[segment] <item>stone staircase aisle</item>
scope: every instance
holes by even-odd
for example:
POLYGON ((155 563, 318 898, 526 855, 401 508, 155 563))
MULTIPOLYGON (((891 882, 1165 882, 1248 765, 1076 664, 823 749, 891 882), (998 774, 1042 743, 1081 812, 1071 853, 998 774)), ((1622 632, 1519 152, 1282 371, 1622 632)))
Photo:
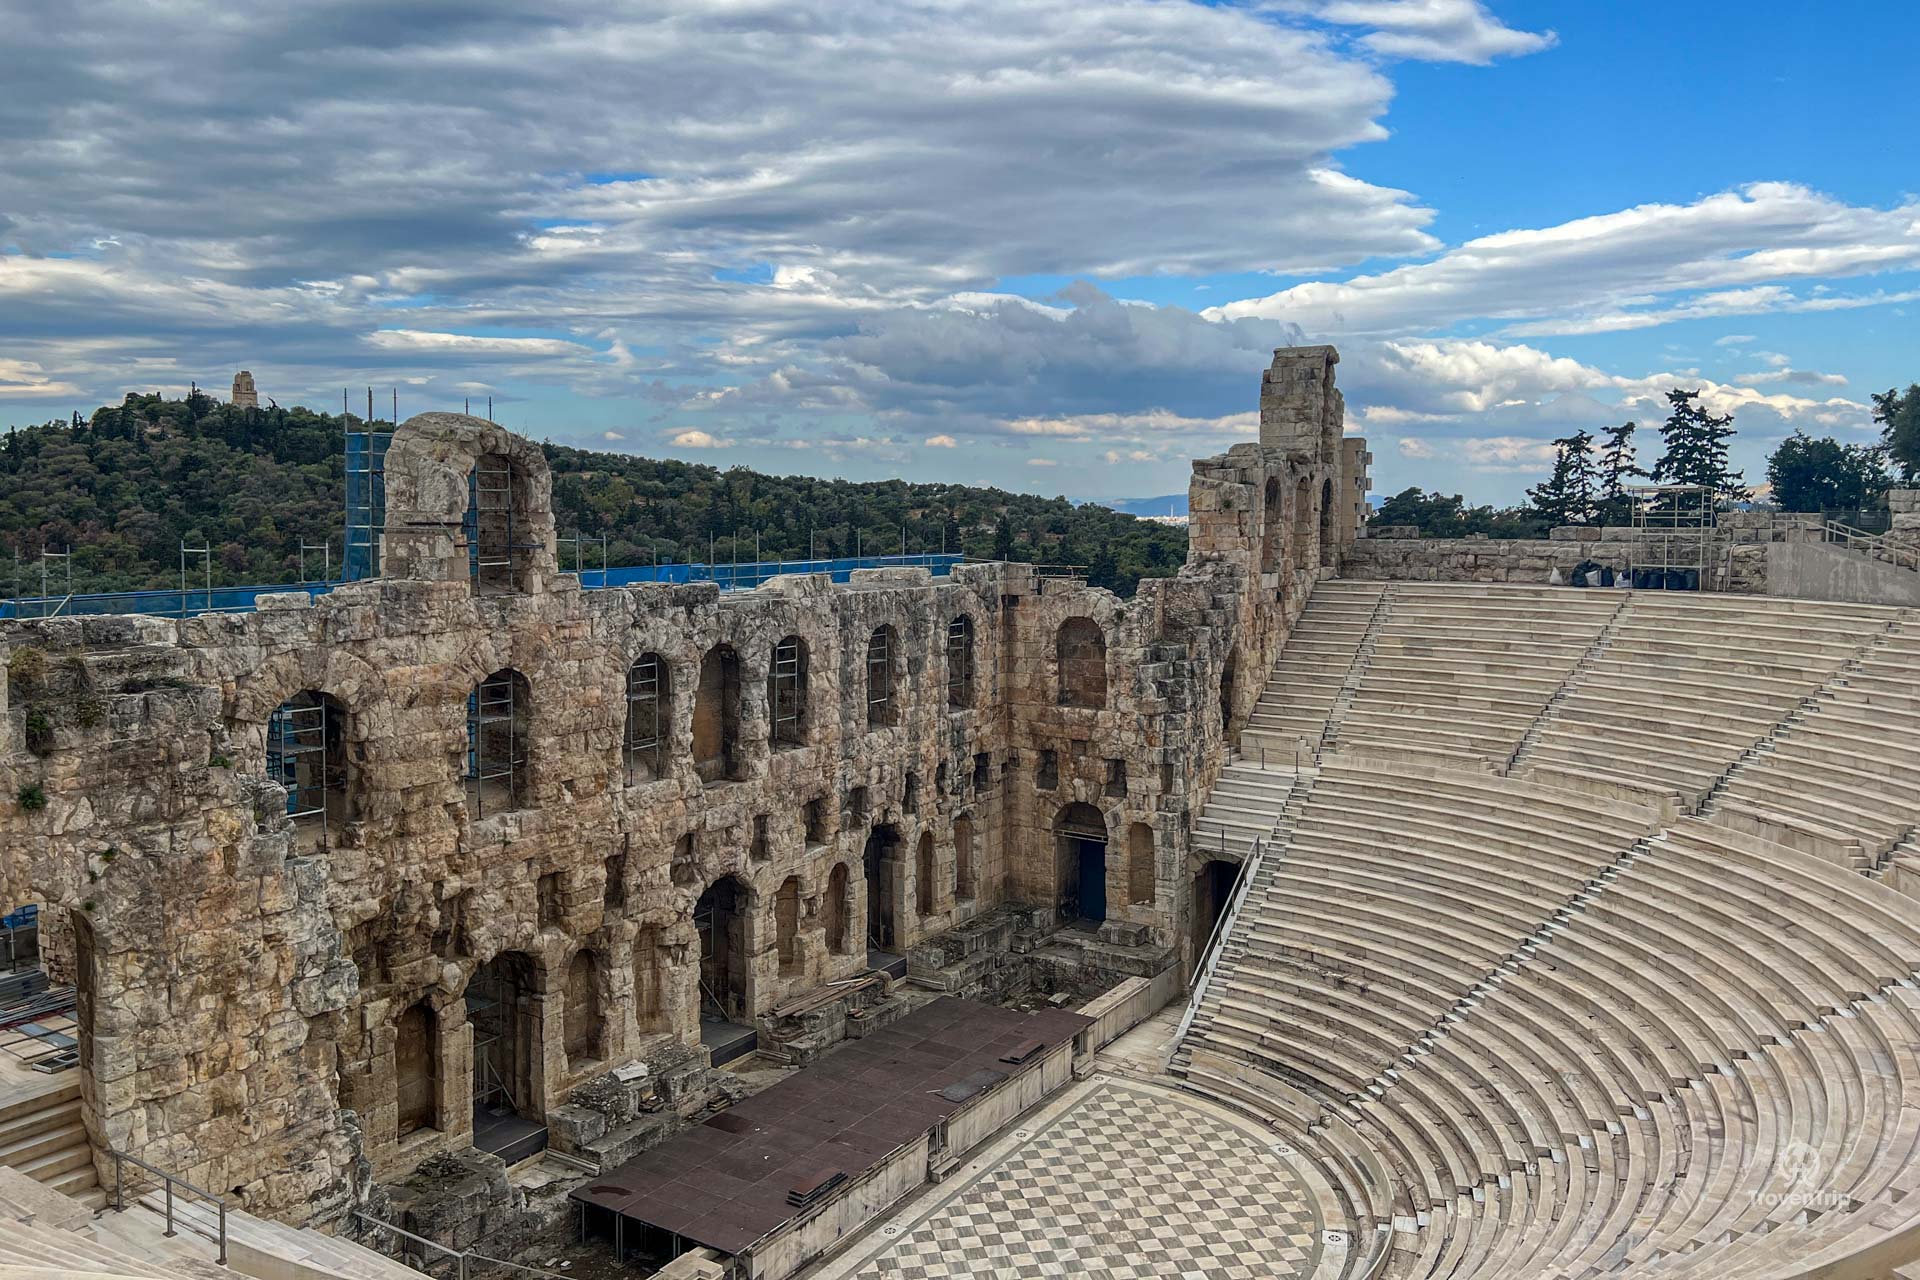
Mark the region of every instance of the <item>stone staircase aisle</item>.
POLYGON ((80 1110, 80 1072, 73 1070, 52 1076, 34 1076, 0 1092, 0 1167, 11 1168, 95 1209, 104 1204, 80 1110))
POLYGON ((1243 756, 1285 766, 1310 763, 1326 734, 1341 694, 1346 691, 1348 705, 1365 669, 1364 655, 1389 613, 1394 587, 1390 584, 1325 580, 1316 585, 1308 604, 1283 645, 1242 735, 1240 747, 1243 756))

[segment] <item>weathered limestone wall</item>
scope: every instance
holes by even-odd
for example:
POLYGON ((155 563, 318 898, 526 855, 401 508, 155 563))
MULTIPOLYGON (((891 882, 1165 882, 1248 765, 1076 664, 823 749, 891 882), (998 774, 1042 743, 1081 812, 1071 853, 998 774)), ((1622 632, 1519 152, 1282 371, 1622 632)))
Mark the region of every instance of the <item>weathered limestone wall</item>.
MULTIPOLYGON (((1501 582, 1546 584, 1556 570, 1564 577, 1587 560, 1624 573, 1635 557, 1628 530, 1606 529, 1601 537, 1562 536, 1572 530, 1556 530, 1550 539, 1437 539, 1374 537, 1359 538, 1347 551, 1342 561, 1342 575, 1354 579, 1462 582, 1501 582)), ((1716 539, 1706 561, 1711 589, 1751 594, 1767 593, 1767 543, 1738 541, 1724 535, 1716 539)))
POLYGON ((584 592, 556 567, 547 470, 537 447, 479 419, 433 413, 404 423, 387 457, 386 576, 321 596, 266 597, 251 615, 53 620, 0 625, 0 886, 10 903, 41 902, 58 967, 80 986, 84 1109, 91 1137, 212 1187, 237 1189, 248 1209, 293 1220, 337 1217, 365 1188, 472 1141, 476 1055, 503 1065, 517 1111, 537 1121, 615 1066, 698 1055, 703 963, 695 911, 710 889, 737 904, 714 931, 733 960, 706 962, 728 1016, 749 1023, 835 979, 866 971, 870 927, 898 953, 1004 904, 1057 913, 1070 898, 1060 828, 1091 819, 1107 838, 1105 912, 1113 945, 1179 949, 1190 935, 1189 826, 1310 587, 1354 546, 1354 492, 1365 493, 1365 451, 1344 440, 1331 349, 1278 352, 1262 392, 1263 439, 1195 464, 1189 566, 1126 600, 1020 565, 968 565, 937 581, 918 569, 869 571, 842 585, 799 575, 726 596, 709 584, 584 592), (266 772, 269 721, 284 702, 311 691, 333 700, 344 777, 323 842, 266 772), (478 808, 469 781, 469 695, 499 673, 511 673, 522 774, 478 808), (659 768, 627 769, 628 671, 651 654, 666 677, 659 768), (769 676, 777 644, 790 635, 805 649, 805 709, 790 742, 771 731, 769 676), (468 513, 468 475, 492 474, 513 514, 468 513), (965 619, 973 678, 949 689, 949 627, 965 619), (875 708, 874 652, 884 654, 886 699, 875 708), (507 1030, 482 1054, 481 1021, 507 1030))

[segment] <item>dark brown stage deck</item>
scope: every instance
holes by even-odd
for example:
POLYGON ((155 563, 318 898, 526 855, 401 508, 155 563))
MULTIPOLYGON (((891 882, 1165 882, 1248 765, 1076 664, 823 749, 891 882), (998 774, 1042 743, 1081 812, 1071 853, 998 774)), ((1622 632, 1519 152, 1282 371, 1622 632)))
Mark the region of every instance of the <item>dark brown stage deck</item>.
POLYGON ((1025 1014, 944 996, 870 1036, 846 1044, 810 1067, 714 1116, 570 1194, 573 1199, 733 1256, 812 1208, 790 1204, 789 1192, 837 1169, 852 1182, 899 1147, 920 1137, 988 1088, 1039 1064, 1050 1051, 1092 1023, 1082 1015, 1057 1010, 1025 1014), (1017 1065, 1000 1059, 1036 1042, 1041 1046, 1017 1065))

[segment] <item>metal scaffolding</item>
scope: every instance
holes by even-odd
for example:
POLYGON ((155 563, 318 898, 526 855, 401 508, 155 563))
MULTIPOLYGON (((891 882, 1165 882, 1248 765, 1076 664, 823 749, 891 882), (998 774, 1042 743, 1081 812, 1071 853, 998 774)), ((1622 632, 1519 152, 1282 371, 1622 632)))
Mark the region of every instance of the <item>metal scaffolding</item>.
POLYGON ((950 708, 960 709, 972 705, 975 675, 973 619, 962 614, 949 622, 946 639, 947 699, 950 708))
POLYGON ((788 636, 775 644, 769 675, 770 739, 779 746, 796 746, 804 743, 803 711, 806 694, 806 656, 802 641, 796 636, 788 636))
POLYGON ((874 631, 870 637, 866 657, 868 708, 867 722, 870 727, 883 727, 893 723, 893 634, 891 628, 883 626, 874 631))
POLYGON ((358 581, 381 576, 381 540, 385 522, 384 463, 393 432, 372 431, 369 426, 354 431, 351 421, 343 412, 345 459, 345 542, 342 577, 346 581, 358 581))
POLYGON ((269 717, 265 768, 269 777, 286 790, 286 817, 321 850, 332 847, 342 817, 345 786, 344 761, 340 746, 341 725, 337 709, 323 696, 302 694, 281 705, 269 717))
POLYGON ((1710 568, 1716 527, 1716 493, 1700 485, 1651 485, 1627 487, 1633 515, 1632 536, 1629 545, 1629 583, 1634 589, 1703 591, 1712 589, 1710 568))
POLYGON ((645 654, 628 669, 626 691, 627 710, 625 744, 626 782, 630 785, 660 777, 664 770, 664 715, 666 670, 658 654, 645 654))
POLYGON ((511 671, 501 671, 487 678, 469 694, 467 728, 468 736, 466 786, 470 814, 477 818, 519 807, 526 763, 523 724, 526 709, 518 675, 511 671))

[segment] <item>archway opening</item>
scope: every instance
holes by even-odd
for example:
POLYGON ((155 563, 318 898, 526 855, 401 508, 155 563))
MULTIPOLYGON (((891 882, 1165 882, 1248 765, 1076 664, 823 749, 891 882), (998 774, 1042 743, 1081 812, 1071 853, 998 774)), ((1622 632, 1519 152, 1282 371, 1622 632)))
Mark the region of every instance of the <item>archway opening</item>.
POLYGON ((808 700, 809 656, 806 644, 798 635, 788 635, 776 643, 771 653, 768 680, 769 739, 774 751, 805 745, 808 737, 808 700))
POLYGON ((569 1071, 576 1071, 604 1058, 605 1024, 598 987, 598 958, 592 950, 584 948, 575 954, 568 967, 564 992, 564 1046, 569 1071))
POLYGON ((890 953, 898 941, 897 918, 897 886, 901 877, 900 856, 901 839, 897 828, 887 823, 874 827, 865 844, 864 861, 867 891, 867 928, 869 949, 890 953))
POLYGON ((478 969, 466 988, 467 1017, 472 1027, 474 1147, 506 1158, 532 1154, 545 1146, 544 1107, 535 1066, 541 1054, 541 1008, 534 961, 525 953, 511 952, 494 957, 478 969))
POLYGON ((782 976, 792 976, 801 972, 803 959, 800 934, 801 899, 800 884, 797 877, 789 876, 780 886, 775 895, 775 930, 779 969, 782 976))
POLYGON ((395 1031, 395 1082, 397 1105, 397 1137, 404 1138, 418 1131, 438 1129, 438 1032, 437 1019, 428 1001, 422 1000, 407 1008, 397 1020, 395 1031))
POLYGON ((1281 505, 1282 488, 1278 479, 1270 477, 1264 486, 1262 512, 1261 573, 1275 573, 1281 568, 1281 552, 1285 527, 1281 505))
POLYGON ((839 863, 834 866, 829 876, 826 898, 823 904, 824 926, 828 950, 837 955, 848 954, 851 949, 848 923, 851 915, 851 895, 850 876, 846 863, 839 863))
POLYGON ((946 643, 947 689, 948 707, 954 711, 973 706, 975 681, 974 622, 970 616, 962 615, 952 619, 948 625, 946 643))
POLYGON ((1297 483, 1294 494, 1292 566, 1296 571, 1306 570, 1312 562, 1312 543, 1314 527, 1310 481, 1303 476, 1297 483))
POLYGON ((629 668, 626 684, 627 711, 623 746, 627 785, 664 778, 666 770, 665 752, 671 724, 671 690, 670 669, 665 659, 657 653, 645 653, 629 668))
POLYGON ((530 796, 528 769, 528 727, 531 716, 531 692, 527 679, 516 670, 504 669, 487 676, 469 695, 467 709, 467 738, 464 774, 469 814, 476 819, 526 807, 530 796))
POLYGON ((469 577, 476 592, 488 594, 527 589, 532 553, 539 548, 530 516, 533 505, 530 485, 524 467, 508 457, 488 453, 478 458, 468 477, 468 504, 464 522, 468 549, 469 577))
POLYGON ((345 825, 351 818, 349 777, 346 745, 347 715, 341 704, 327 693, 304 689, 284 702, 269 716, 266 746, 266 774, 287 791, 286 810, 297 850, 309 853, 327 850, 338 842, 345 825))
POLYGON ((740 663, 736 650, 722 643, 709 650, 702 659, 693 720, 693 746, 696 768, 704 783, 739 779, 742 756, 739 746, 740 720, 740 663))
POLYGON ((1208 943, 1231 900, 1242 864, 1223 860, 1211 860, 1204 864, 1194 878, 1192 889, 1193 915, 1193 953, 1196 970, 1203 961, 1208 943))
POLYGON ((871 729, 893 727, 899 723, 899 704, 902 692, 899 670, 900 647, 897 634, 891 625, 882 625, 871 632, 866 651, 867 726, 871 729))
POLYGON ((919 918, 923 921, 935 914, 937 899, 935 877, 935 850, 932 832, 924 832, 919 841, 916 858, 916 908, 919 918))
POLYGON ((1062 922, 1097 926, 1107 919, 1106 857, 1108 836, 1104 819, 1098 810, 1086 803, 1078 802, 1062 808, 1054 821, 1059 912, 1062 922))
POLYGON ((694 920, 700 948, 700 1001, 702 1022, 745 1022, 751 1015, 747 986, 748 941, 746 934, 746 913, 751 891, 730 875, 717 881, 705 891, 695 905, 694 920))

